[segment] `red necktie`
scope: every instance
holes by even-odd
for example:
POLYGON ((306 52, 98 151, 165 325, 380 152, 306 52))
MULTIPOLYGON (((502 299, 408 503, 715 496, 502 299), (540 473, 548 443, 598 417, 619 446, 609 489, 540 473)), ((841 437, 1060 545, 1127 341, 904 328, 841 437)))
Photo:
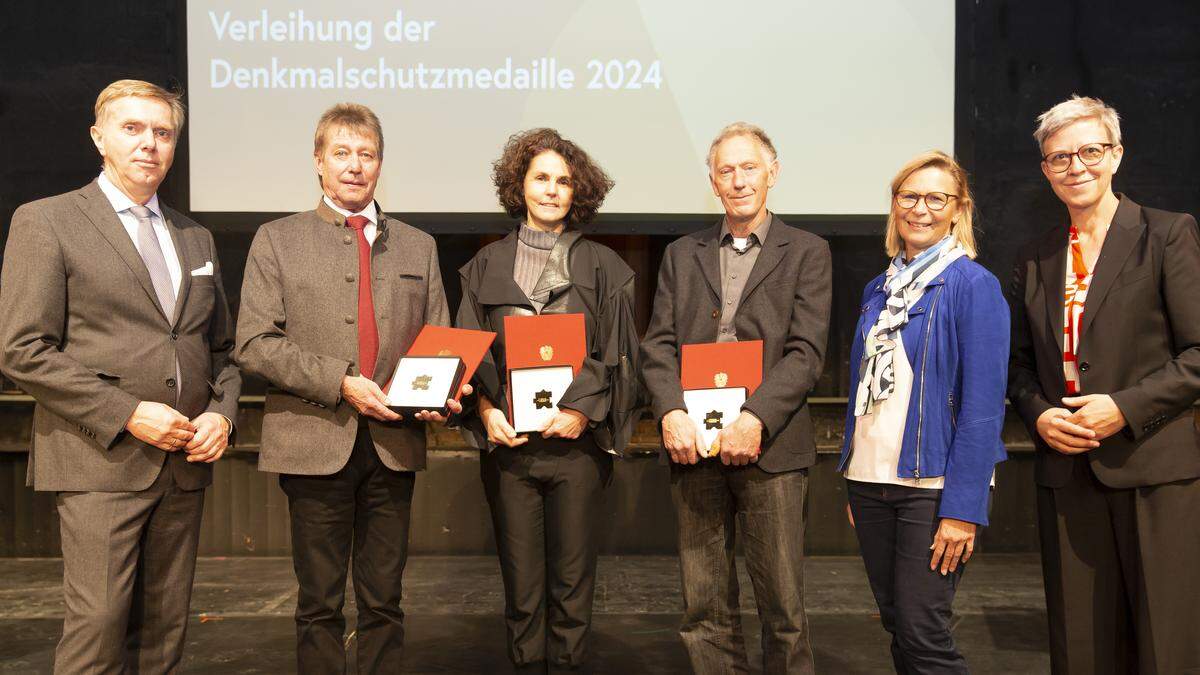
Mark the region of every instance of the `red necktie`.
POLYGON ((346 218, 346 225, 356 231, 358 242, 359 279, 358 296, 358 352, 361 375, 369 379, 372 378, 378 351, 378 338, 371 284, 371 247, 366 238, 364 228, 370 221, 365 216, 357 215, 346 218))

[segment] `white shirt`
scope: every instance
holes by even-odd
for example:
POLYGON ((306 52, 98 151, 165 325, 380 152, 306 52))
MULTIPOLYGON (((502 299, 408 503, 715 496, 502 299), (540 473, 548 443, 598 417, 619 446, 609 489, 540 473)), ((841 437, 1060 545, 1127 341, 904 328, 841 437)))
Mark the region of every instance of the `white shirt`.
POLYGON ((899 478, 897 474, 913 381, 913 371, 898 333, 893 354, 893 373, 895 384, 892 394, 887 398, 875 404, 871 411, 857 419, 851 447, 851 458, 844 475, 848 479, 864 482, 893 484, 930 489, 943 489, 944 477, 920 478, 899 478))
MULTIPOLYGON (((172 285, 177 299, 181 288, 182 272, 180 260, 165 223, 156 193, 143 205, 151 211, 150 221, 163 253, 172 285)), ((129 209, 139 205, 117 188, 102 171, 98 179, 98 186, 105 195, 116 212, 120 221, 139 253, 142 254, 138 241, 138 219, 129 209)))
POLYGON ((365 216, 370 222, 363 229, 365 238, 371 247, 377 235, 378 219, 377 209, 373 200, 364 209, 357 213, 350 212, 338 206, 326 195, 323 197, 325 204, 338 213, 346 217, 357 215, 365 216))

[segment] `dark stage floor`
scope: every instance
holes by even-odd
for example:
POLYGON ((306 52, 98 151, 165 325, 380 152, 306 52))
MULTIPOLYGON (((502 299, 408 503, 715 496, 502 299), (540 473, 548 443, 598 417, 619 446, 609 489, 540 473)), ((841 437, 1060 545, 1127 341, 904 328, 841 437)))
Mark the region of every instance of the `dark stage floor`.
MULTIPOLYGON (((281 673, 294 671, 292 613, 296 588, 289 558, 204 558, 199 561, 184 671, 199 673, 281 673)), ((509 671, 503 646, 502 597, 497 563, 492 557, 413 557, 406 572, 407 673, 489 673, 509 671)), ((671 556, 602 557, 596 600, 592 647, 595 672, 633 674, 688 672, 687 660, 676 633, 679 609, 677 560, 671 556)), ((956 602, 955 636, 974 673, 1043 673, 1049 671, 1039 564, 1036 555, 995 555, 978 557, 965 577, 956 602)), ((887 643, 858 558, 820 557, 808 560, 806 594, 818 673, 891 673, 887 643)), ((56 559, 0 559, 0 672, 48 672, 55 643, 61 631, 61 561, 56 559)), ((752 663, 760 656, 751 587, 743 572, 743 611, 752 663)), ((348 594, 349 626, 353 626, 352 592, 348 594)))

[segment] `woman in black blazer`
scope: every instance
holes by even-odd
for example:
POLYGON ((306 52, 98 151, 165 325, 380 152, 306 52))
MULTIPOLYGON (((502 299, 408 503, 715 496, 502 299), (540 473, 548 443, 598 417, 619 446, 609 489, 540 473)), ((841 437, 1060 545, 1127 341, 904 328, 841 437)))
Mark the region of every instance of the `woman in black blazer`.
POLYGON ((1008 393, 1037 445, 1038 516, 1049 620, 1052 667, 1056 673, 1199 672, 1200 577, 1195 568, 1200 555, 1200 451, 1192 408, 1200 394, 1200 240, 1193 216, 1145 208, 1112 191, 1111 182, 1124 156, 1117 112, 1097 99, 1074 97, 1041 114, 1036 135, 1043 156, 1041 167, 1054 192, 1066 206, 1071 221, 1054 227, 1019 253, 1010 296, 1013 332, 1008 393))
POLYGON ((586 659, 604 493, 611 480, 614 456, 623 452, 635 423, 637 335, 633 317, 634 272, 610 249, 584 237, 575 226, 591 221, 613 183, 583 150, 551 129, 534 129, 511 137, 493 168, 493 177, 502 206, 518 223, 508 236, 483 248, 461 271, 463 296, 456 323, 461 327, 497 332, 497 338, 473 379, 478 393, 478 415, 466 424, 481 452, 481 474, 492 516, 504 584, 509 657, 518 670, 537 671, 580 668, 586 659), (508 315, 583 313, 587 348, 584 364, 558 402, 558 411, 541 433, 517 434, 508 418, 504 318, 508 315))

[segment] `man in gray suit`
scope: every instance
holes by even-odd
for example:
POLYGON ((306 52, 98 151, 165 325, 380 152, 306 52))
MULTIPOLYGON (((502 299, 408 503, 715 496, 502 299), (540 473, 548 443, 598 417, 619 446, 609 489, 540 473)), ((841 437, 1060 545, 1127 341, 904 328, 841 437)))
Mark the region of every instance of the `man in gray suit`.
POLYGON ((13 216, 0 283, 0 338, 3 373, 36 399, 28 481, 38 490, 54 490, 61 523, 66 619, 54 662, 56 672, 170 672, 179 665, 184 641, 205 488, 211 481, 211 464, 224 453, 236 414, 241 379, 230 357, 233 333, 214 242, 208 230, 159 202, 156 191, 170 167, 185 113, 178 95, 146 82, 122 80, 110 85, 98 96, 91 136, 103 160, 103 173, 83 189, 22 205, 13 216))
MULTIPOLYGON (((424 324, 450 325, 434 238, 384 214, 373 199, 383 159, 383 136, 378 117, 364 105, 338 104, 324 113, 316 129, 314 157, 323 195, 314 209, 263 225, 256 234, 247 261, 238 322, 236 359, 248 373, 260 374, 271 386, 266 399, 259 470, 280 473, 280 485, 289 498, 294 565, 300 588, 296 614, 299 672, 306 673, 342 672, 345 666, 343 606, 347 567, 352 558, 357 608, 357 665, 360 672, 399 672, 404 633, 400 581, 406 560, 414 472, 425 468, 425 421, 443 421, 437 413, 419 412, 415 420, 402 418, 388 408, 382 388, 424 324)), ((462 411, 457 402, 449 401, 451 412, 462 411)))
POLYGON ((740 627, 737 577, 734 567, 735 521, 743 531, 743 546, 762 625, 764 673, 812 673, 813 662, 803 601, 803 543, 807 490, 807 469, 816 459, 813 430, 806 400, 822 369, 831 299, 831 262, 828 244, 818 237, 789 226, 768 211, 765 201, 780 172, 775 149, 762 128, 737 122, 720 131, 709 152, 710 185, 727 212, 722 222, 669 244, 660 269, 653 314, 642 344, 643 377, 671 464, 671 493, 678 515, 684 616, 680 631, 694 670, 699 673, 747 672, 748 662, 740 627), (763 380, 737 417, 718 437, 720 458, 700 459, 700 433, 686 413, 680 379, 680 356, 682 344, 763 340, 763 380))

